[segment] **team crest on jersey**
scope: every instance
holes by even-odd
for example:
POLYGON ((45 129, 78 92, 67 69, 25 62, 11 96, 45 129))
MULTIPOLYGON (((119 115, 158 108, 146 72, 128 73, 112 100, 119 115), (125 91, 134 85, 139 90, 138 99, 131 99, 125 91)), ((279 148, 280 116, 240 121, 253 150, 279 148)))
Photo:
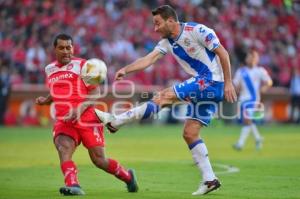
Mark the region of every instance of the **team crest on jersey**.
POLYGON ((184 41, 184 45, 188 47, 189 45, 190 47, 191 41, 187 38, 185 38, 184 41))
POLYGON ((67 70, 71 70, 74 66, 72 62, 71 64, 67 65, 67 69, 66 67, 67 70))

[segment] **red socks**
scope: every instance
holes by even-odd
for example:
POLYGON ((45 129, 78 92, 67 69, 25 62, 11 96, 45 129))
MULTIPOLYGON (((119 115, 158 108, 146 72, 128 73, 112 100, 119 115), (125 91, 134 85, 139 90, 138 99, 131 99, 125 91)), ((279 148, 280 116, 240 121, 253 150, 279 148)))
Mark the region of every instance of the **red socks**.
POLYGON ((113 175, 119 179, 125 182, 126 183, 130 182, 131 178, 131 176, 128 171, 121 166, 117 161, 112 159, 108 159, 108 165, 107 172, 113 175))
POLYGON ((66 161, 61 164, 61 169, 64 175, 65 183, 66 187, 67 186, 79 185, 79 182, 77 176, 77 169, 75 163, 72 161, 66 161))
MULTIPOLYGON (((79 182, 77 176, 77 171, 78 173, 75 163, 72 161, 66 161, 61 164, 61 169, 64 175, 65 183, 66 186, 70 186, 79 185, 79 182)), ((108 167, 106 172, 107 172, 113 175, 126 183, 130 182, 131 178, 131 176, 128 171, 121 166, 117 161, 112 159, 108 159, 108 167)))

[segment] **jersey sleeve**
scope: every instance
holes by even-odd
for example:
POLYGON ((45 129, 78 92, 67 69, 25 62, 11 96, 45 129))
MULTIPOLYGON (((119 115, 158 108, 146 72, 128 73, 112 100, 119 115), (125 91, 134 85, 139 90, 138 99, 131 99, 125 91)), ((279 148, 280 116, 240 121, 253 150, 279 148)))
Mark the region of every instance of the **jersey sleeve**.
POLYGON ((213 30, 202 24, 198 24, 194 29, 194 33, 197 39, 200 43, 202 45, 209 50, 212 51, 221 45, 219 39, 214 31, 215 30, 213 30))
POLYGON ((166 55, 168 52, 168 44, 169 46, 168 41, 167 39, 162 39, 162 41, 161 39, 157 45, 156 45, 154 49, 159 51, 161 54, 166 55))
POLYGON ((264 82, 268 82, 272 81, 272 80, 266 69, 262 67, 260 67, 260 77, 261 75, 260 79, 264 82))

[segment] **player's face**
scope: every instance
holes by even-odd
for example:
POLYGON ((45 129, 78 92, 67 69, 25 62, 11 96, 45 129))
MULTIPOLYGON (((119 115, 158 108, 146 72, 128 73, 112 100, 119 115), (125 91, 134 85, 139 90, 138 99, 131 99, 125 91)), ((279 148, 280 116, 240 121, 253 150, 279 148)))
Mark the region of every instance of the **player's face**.
POLYGON ((257 65, 257 64, 259 60, 258 60, 259 58, 257 53, 255 52, 250 52, 252 53, 248 53, 246 59, 246 64, 249 66, 253 66, 257 65))
POLYGON ((55 50, 56 58, 59 63, 66 64, 70 62, 73 55, 73 48, 72 41, 70 40, 64 40, 58 39, 57 42, 57 46, 56 44, 55 50))
POLYGON ((154 28, 155 32, 159 33, 162 38, 166 38, 171 37, 171 33, 172 33, 170 26, 170 20, 168 19, 169 20, 164 20, 160 15, 157 15, 153 16, 153 18, 154 28))

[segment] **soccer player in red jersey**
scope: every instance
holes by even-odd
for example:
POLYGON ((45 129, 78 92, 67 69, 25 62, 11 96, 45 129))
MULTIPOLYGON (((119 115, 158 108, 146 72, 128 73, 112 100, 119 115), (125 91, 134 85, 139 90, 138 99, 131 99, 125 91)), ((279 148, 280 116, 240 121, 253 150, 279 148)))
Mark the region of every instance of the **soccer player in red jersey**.
POLYGON ((128 192, 137 192, 138 188, 135 175, 132 169, 127 170, 116 161, 105 156, 105 145, 103 133, 103 125, 99 123, 94 111, 93 103, 97 100, 94 96, 99 92, 99 86, 88 85, 81 78, 81 70, 86 61, 85 59, 77 58, 73 57, 73 41, 72 37, 66 34, 60 34, 55 37, 54 44, 54 49, 57 60, 46 66, 45 70, 48 84, 51 93, 46 97, 39 96, 36 100, 37 105, 44 105, 53 103, 55 112, 55 122, 53 130, 53 139, 59 156, 61 168, 66 185, 59 190, 62 195, 85 195, 84 191, 81 188, 77 176, 78 171, 76 165, 72 160, 72 156, 78 145, 82 142, 84 146, 88 149, 89 155, 93 163, 99 168, 113 175, 126 183, 128 192))

